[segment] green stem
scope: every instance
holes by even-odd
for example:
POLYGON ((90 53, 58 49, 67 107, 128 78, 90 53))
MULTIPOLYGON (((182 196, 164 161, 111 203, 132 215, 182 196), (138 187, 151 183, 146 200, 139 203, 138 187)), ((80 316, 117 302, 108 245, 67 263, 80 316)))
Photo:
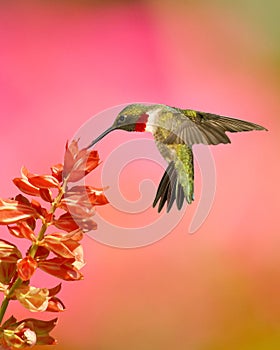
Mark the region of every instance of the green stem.
POLYGON ((39 246, 38 242, 42 240, 44 236, 45 231, 46 232, 48 226, 45 222, 42 226, 38 235, 37 242, 34 242, 30 249, 29 254, 32 258, 34 258, 36 253, 39 246))
MULTIPOLYGON (((43 223, 43 224, 37 238, 37 241, 33 243, 32 247, 30 248, 29 255, 33 258, 34 258, 39 246, 38 242, 40 242, 44 237, 44 235, 50 223, 43 223)), ((63 179, 63 183, 61 188, 57 196, 53 202, 51 208, 49 212, 50 214, 54 214, 55 211, 58 205, 62 198, 65 193, 68 179, 70 175, 67 176, 67 177, 63 179)))
POLYGON ((12 296, 15 290, 22 284, 22 280, 19 278, 18 277, 10 289, 8 293, 5 297, 1 305, 0 312, 0 324, 1 324, 5 313, 9 303, 10 299, 12 296))

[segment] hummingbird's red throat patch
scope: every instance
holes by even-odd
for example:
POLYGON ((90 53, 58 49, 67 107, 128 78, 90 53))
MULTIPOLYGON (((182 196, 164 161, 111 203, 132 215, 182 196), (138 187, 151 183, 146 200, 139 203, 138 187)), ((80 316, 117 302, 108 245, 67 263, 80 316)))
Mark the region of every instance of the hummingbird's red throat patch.
POLYGON ((148 121, 149 115, 147 114, 142 114, 137 121, 135 127, 135 131, 140 132, 144 132, 146 128, 146 125, 148 121))

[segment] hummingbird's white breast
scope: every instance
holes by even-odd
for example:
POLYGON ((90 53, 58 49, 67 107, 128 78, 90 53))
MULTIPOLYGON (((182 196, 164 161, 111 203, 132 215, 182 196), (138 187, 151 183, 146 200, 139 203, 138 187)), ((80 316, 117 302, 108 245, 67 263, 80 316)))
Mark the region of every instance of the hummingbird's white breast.
POLYGON ((153 109, 147 112, 148 116, 148 120, 147 121, 145 131, 147 132, 152 132, 150 133, 154 134, 156 128, 159 126, 158 121, 158 116, 160 112, 161 108, 160 107, 156 109, 153 109))

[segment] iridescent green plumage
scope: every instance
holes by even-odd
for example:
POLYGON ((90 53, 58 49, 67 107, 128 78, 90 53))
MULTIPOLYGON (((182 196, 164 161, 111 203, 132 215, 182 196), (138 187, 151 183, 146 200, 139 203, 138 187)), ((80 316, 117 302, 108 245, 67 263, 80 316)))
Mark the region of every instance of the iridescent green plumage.
POLYGON ((193 201, 194 183, 194 176, 193 155, 192 148, 182 144, 176 145, 177 158, 175 162, 175 168, 178 173, 178 182, 182 185, 186 199, 189 204, 193 201))
POLYGON ((167 201, 167 212, 171 209, 173 203, 176 199, 177 208, 181 210, 185 197, 188 203, 193 202, 194 184, 194 172, 192 147, 184 144, 173 143, 171 144, 166 144, 165 142, 174 130, 180 126, 181 121, 174 118, 174 108, 161 108, 161 112, 154 120, 155 128, 153 134, 156 144, 156 145, 164 159, 168 162, 169 166, 158 188, 157 194, 154 201, 153 206, 155 206, 159 200, 158 212, 159 212, 167 201))

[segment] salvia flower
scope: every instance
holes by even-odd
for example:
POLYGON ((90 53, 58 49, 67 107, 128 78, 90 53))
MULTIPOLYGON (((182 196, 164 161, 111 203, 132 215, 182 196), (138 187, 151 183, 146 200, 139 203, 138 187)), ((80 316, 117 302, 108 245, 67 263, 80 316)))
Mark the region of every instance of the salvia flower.
MULTIPOLYGON (((15 292, 15 296, 18 301, 27 309, 32 312, 55 311, 63 311, 65 308, 62 302, 57 298, 52 290, 45 288, 38 288, 26 285, 21 285, 15 292)), ((58 293, 61 287, 59 284, 60 288, 55 291, 58 293)))
POLYGON ((35 259, 30 256, 25 257, 25 258, 18 260, 17 265, 17 269, 18 275, 23 281, 27 281, 31 278, 37 267, 37 263, 35 259))
MULTIPOLYGON (((64 303, 56 296, 61 289, 61 284, 51 289, 32 286, 31 281, 38 268, 45 272, 65 281, 77 281, 84 278, 80 270, 85 264, 81 242, 84 233, 97 227, 93 217, 95 213, 95 207, 109 203, 102 190, 89 185, 85 186, 75 185, 71 187, 69 184, 80 180, 99 165, 99 157, 96 150, 91 151, 85 149, 79 150, 77 141, 72 141, 66 148, 64 159, 64 164, 57 164, 51 167, 51 173, 42 175, 32 173, 23 166, 21 170, 21 176, 12 180, 19 190, 26 195, 19 194, 9 199, 0 199, 0 225, 7 226, 8 231, 14 239, 26 239, 31 245, 24 256, 14 243, 0 239, 0 293, 5 294, 0 310, 0 326, 4 316, 10 300, 15 300, 22 306, 32 312, 60 312, 65 310, 64 303), (49 226, 53 227, 52 231, 48 232, 49 226)), ((12 315, 0 328, 0 346, 9 349, 23 349, 36 345, 48 345, 55 344, 55 340, 48 334, 55 326, 57 320, 43 321, 29 318, 18 322, 12 315)))
POLYGON ((76 182, 80 180, 84 177, 99 165, 99 158, 97 150, 88 150, 84 149, 80 150, 78 148, 78 141, 72 141, 70 145, 66 144, 65 156, 64 157, 64 163, 63 176, 69 176, 69 182, 76 182))
POLYGON ((57 322, 57 318, 49 321, 44 321, 31 318, 25 319, 21 321, 17 321, 12 315, 2 326, 0 329, 0 343, 4 348, 13 349, 25 349, 34 345, 52 345, 56 344, 56 340, 49 335, 50 331, 54 328, 57 322))
POLYGON ((14 276, 16 272, 17 266, 17 261, 22 257, 21 253, 15 245, 4 240, 0 240, 0 282, 4 284, 9 284, 9 283, 14 276))

